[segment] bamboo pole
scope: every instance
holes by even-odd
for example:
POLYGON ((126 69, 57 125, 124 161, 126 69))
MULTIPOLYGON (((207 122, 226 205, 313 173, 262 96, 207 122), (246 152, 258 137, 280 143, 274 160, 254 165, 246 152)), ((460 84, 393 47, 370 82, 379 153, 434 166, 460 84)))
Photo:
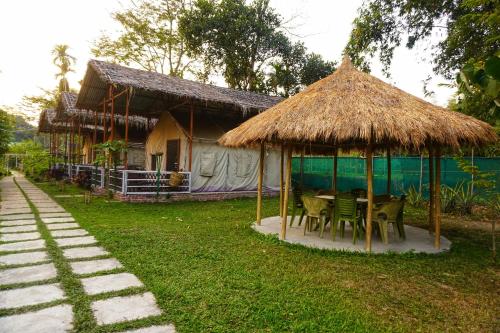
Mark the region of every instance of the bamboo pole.
POLYGON ((435 212, 434 218, 435 228, 435 248, 438 249, 440 248, 440 235, 441 213, 441 202, 440 193, 441 185, 440 187, 441 179, 441 153, 439 148, 437 147, 435 157, 435 167, 436 171, 435 180, 435 195, 434 202, 435 208, 434 206, 435 212))
POLYGON ((64 153, 65 163, 66 165, 69 161, 68 152, 68 126, 65 126, 65 130, 64 145, 64 153))
POLYGON ((78 121, 78 139, 77 154, 78 159, 77 162, 80 163, 80 157, 82 154, 82 144, 81 127, 81 123, 82 122, 78 121))
POLYGON ((109 91, 111 103, 110 123, 111 128, 110 139, 112 142, 115 138, 115 121, 114 117, 115 113, 114 106, 115 108, 114 90, 112 85, 109 86, 109 91))
POLYGON ((333 165, 333 185, 332 187, 335 194, 337 193, 337 188, 338 188, 337 184, 338 168, 338 148, 335 148, 334 152, 333 165))
MULTIPOLYGON (((107 138, 107 122, 106 120, 107 116, 107 112, 106 103, 103 103, 103 143, 106 142, 107 138)), ((104 98, 105 100, 105 97, 104 98)))
MULTIPOLYGON (((128 148, 129 134, 129 114, 130 94, 128 90, 127 91, 126 97, 125 114, 125 147, 128 148)), ((124 163, 125 169, 128 169, 128 154, 127 150, 125 150, 124 155, 124 163)))
POLYGON ((258 178, 257 199, 257 217, 256 219, 257 225, 261 225, 262 211, 262 200, 263 178, 264 168, 265 148, 265 144, 262 142, 260 146, 259 170, 258 178))
POLYGON ((193 142, 193 138, 194 118, 194 107, 191 103, 190 112, 190 122, 189 141, 189 170, 191 173, 192 169, 192 154, 193 142))
POLYGON ((390 148, 387 148, 387 194, 390 195, 391 193, 391 179, 392 175, 391 164, 391 152, 390 148))
POLYGON ((433 231, 434 217, 434 195, 435 197, 434 188, 434 161, 433 152, 432 148, 429 147, 429 220, 428 218, 429 224, 429 232, 431 235, 433 231))
POLYGON ((367 252, 371 252, 372 230, 372 221, 373 199, 373 162, 372 155, 373 157, 372 147, 370 143, 369 143, 366 150, 366 157, 367 179, 367 197, 368 201, 367 205, 366 222, 366 241, 365 248, 367 252))
POLYGON ((286 176, 284 196, 283 209, 283 214, 281 222, 281 226, 280 239, 283 240, 286 238, 286 231, 288 212, 288 207, 291 178, 292 160, 292 150, 293 146, 289 145, 287 150, 286 171, 286 176))
POLYGON ((284 146, 285 145, 281 144, 280 159, 280 200, 279 202, 280 206, 279 211, 280 209, 280 217, 284 216, 283 215, 283 196, 284 192, 283 188, 284 184, 284 176, 283 172, 284 164, 284 146))

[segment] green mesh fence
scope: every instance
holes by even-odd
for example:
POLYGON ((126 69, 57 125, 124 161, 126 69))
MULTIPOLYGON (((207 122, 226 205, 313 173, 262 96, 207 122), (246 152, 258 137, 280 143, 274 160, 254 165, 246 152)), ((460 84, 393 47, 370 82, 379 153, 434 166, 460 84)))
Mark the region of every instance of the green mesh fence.
MULTIPOLYGON (((427 196, 429 180, 428 158, 415 157, 391 157, 391 182, 392 194, 399 195, 406 189, 413 185, 418 191, 419 187, 427 196)), ((302 186, 307 189, 332 189, 333 171, 333 157, 304 157, 302 186)), ((349 157, 338 157, 337 187, 338 191, 347 191, 357 188, 367 188, 365 158, 349 157)), ((455 159, 451 158, 441 158, 441 183, 452 186, 462 181, 471 181, 471 175, 460 170, 455 159)), ((374 194, 385 194, 387 186, 387 161, 385 157, 374 157, 374 194)), ((478 166, 480 171, 491 173, 496 185, 494 190, 500 193, 500 157, 490 158, 474 157, 474 165, 478 166)), ((300 167, 300 157, 294 157, 292 163, 292 179, 295 184, 301 184, 300 167)), ((470 157, 465 159, 471 161, 470 157)))

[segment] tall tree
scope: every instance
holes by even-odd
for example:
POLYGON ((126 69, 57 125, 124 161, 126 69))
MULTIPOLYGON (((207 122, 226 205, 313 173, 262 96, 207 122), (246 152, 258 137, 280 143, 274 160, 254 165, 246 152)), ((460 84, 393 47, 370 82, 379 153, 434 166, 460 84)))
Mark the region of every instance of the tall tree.
POLYGON ((113 19, 122 27, 119 37, 115 38, 105 34, 95 41, 91 52, 96 56, 101 57, 119 63, 141 67, 146 70, 182 77, 186 71, 192 67, 193 62, 187 57, 184 40, 178 31, 178 18, 181 11, 189 11, 191 7, 191 0, 139 0, 130 2, 130 8, 112 14, 113 19))
POLYGON ((10 142, 11 142, 13 137, 14 123, 14 117, 5 110, 0 109, 0 156, 4 154, 8 151, 10 142))
POLYGON ((57 44, 52 51, 53 59, 53 63, 58 67, 59 71, 55 76, 56 78, 60 79, 58 89, 59 92, 70 91, 69 83, 66 76, 69 72, 74 72, 71 66, 76 62, 76 58, 68 53, 69 46, 65 44, 57 44))

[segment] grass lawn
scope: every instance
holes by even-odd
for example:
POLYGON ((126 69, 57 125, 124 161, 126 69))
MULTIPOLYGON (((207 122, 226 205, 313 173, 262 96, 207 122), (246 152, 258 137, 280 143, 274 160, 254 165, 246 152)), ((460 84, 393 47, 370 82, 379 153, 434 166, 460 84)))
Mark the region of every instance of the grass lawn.
MULTIPOLYGON (((439 255, 369 255, 313 250, 281 243, 277 239, 257 234, 250 227, 255 215, 255 199, 248 199, 213 202, 187 202, 164 204, 133 204, 110 201, 98 197, 89 205, 85 205, 82 198, 56 198, 81 225, 97 238, 102 245, 124 264, 126 270, 137 275, 154 294, 168 321, 173 322, 179 332, 359 332, 393 331, 412 332, 475 331, 490 332, 498 330, 499 268, 491 261, 489 223, 446 217, 443 221, 443 234, 453 242, 452 251, 439 255)), ((409 209, 406 213, 407 222, 416 225, 425 220, 425 210, 409 209)), ((278 210, 278 199, 265 199, 264 216, 273 216, 278 210)), ((40 187, 52 195, 63 194, 55 185, 40 182, 40 187)), ((77 193, 75 188, 67 187, 63 193, 77 193)))

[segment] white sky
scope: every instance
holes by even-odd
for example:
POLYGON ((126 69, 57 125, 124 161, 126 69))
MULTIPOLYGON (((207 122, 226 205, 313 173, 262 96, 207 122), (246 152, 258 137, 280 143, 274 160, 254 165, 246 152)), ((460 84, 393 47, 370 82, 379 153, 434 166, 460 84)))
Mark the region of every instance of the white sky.
MULTIPOLYGON (((69 52, 77 58, 76 71, 68 76, 71 87, 79 88, 78 81, 83 78, 87 61, 91 58, 90 49, 93 40, 100 36, 103 30, 114 31, 117 27, 109 15, 121 7, 120 2, 112 0, 17 0, 4 2, 0 11, 0 44, 2 48, 0 55, 0 106, 14 106, 20 102, 23 95, 34 95, 40 92, 39 87, 52 88, 58 84, 54 76, 56 69, 52 63, 51 49, 57 44, 68 44, 71 48, 69 52)), ((357 10, 363 0, 338 1, 326 0, 271 0, 271 4, 286 18, 296 17, 291 24, 294 34, 299 35, 310 51, 318 53, 327 59, 340 61, 342 51, 347 41, 357 10)), ((428 101, 445 106, 452 93, 452 89, 436 86, 446 80, 433 74, 431 63, 420 60, 425 56, 429 57, 429 53, 423 50, 408 50, 401 48, 396 51, 391 71, 392 77, 389 81, 405 91, 423 98, 423 81, 429 74, 433 78, 430 87, 437 94, 428 101)), ((387 81, 381 74, 380 67, 375 62, 372 74, 387 81)))

